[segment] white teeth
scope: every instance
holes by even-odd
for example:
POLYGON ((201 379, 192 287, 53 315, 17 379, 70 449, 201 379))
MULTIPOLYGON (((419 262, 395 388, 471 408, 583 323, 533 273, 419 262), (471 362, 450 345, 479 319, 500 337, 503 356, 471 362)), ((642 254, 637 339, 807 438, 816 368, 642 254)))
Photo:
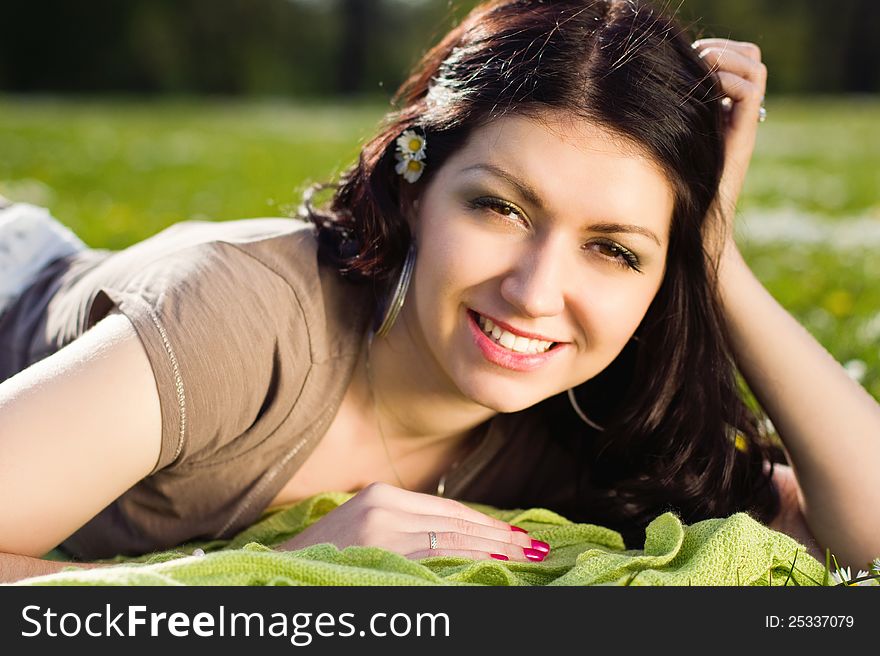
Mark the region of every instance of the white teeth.
POLYGON ((517 352, 530 354, 541 353, 548 350, 553 343, 549 341, 531 339, 516 335, 497 326, 489 319, 479 315, 479 323, 484 332, 506 348, 517 352))
POLYGON ((513 350, 517 339, 515 335, 507 331, 503 331, 500 337, 498 340, 500 344, 506 348, 513 350))

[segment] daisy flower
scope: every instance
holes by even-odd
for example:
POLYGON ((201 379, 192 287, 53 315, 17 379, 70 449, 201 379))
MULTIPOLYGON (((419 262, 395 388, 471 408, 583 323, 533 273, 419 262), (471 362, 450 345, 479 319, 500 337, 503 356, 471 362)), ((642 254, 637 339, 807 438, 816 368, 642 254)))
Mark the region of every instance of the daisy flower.
POLYGON ((880 574, 880 557, 876 557, 872 562, 872 568, 875 572, 876 573, 880 574))
POLYGON ((848 583, 854 578, 860 578, 868 575, 870 573, 863 570, 859 570, 856 576, 852 578, 850 571, 851 571, 849 566, 845 567, 839 568, 837 572, 831 572, 831 577, 837 584, 844 583, 847 585, 879 585, 876 579, 857 582, 858 583, 848 583))
POLYGON ((405 130, 396 140, 398 152, 402 155, 404 159, 417 160, 419 161, 424 159, 426 155, 426 139, 413 130, 405 130))
POLYGON ((425 167, 424 162, 416 159, 411 159, 398 154, 397 158, 398 162, 395 168, 396 172, 404 177, 407 182, 413 183, 417 181, 421 175, 425 167))
POLYGON ((847 374, 856 382, 861 383, 864 379, 867 372, 867 367, 866 363, 858 359, 853 359, 846 362, 843 366, 847 374))

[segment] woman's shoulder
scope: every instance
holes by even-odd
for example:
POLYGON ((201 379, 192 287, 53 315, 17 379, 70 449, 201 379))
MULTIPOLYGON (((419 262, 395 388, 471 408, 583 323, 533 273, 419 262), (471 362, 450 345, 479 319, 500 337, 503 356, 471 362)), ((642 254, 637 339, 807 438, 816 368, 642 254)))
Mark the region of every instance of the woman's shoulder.
MULTIPOLYGON (((304 318, 313 337, 324 334, 339 322, 359 324, 370 308, 362 286, 343 279, 336 270, 319 261, 316 231, 312 223, 290 218, 251 218, 227 221, 185 221, 174 224, 151 237, 110 255, 79 280, 85 289, 121 288, 154 298, 177 298, 179 303, 195 303, 201 305, 222 295, 230 312, 259 305, 262 316, 267 308, 274 308, 274 313, 292 312, 304 318)), ((93 312, 89 314, 89 326, 97 319, 93 312)))
POLYGON ((228 220, 184 220, 172 224, 140 243, 157 242, 187 244, 218 242, 239 243, 243 244, 287 236, 301 240, 314 239, 315 229, 313 224, 298 219, 279 217, 262 217, 228 220))
POLYGON ((173 462, 206 462, 223 453, 225 458, 266 438, 290 411, 292 402, 326 394, 335 384, 333 375, 356 357, 367 315, 365 305, 340 277, 318 263, 317 243, 309 225, 294 221, 249 219, 218 224, 185 221, 109 258, 86 286, 96 291, 86 311, 88 329, 115 307, 129 318, 141 338, 157 379, 163 411, 163 442, 167 442, 158 469, 173 462))
POLYGON ((117 259, 129 263, 145 264, 158 258, 179 262, 186 269, 197 270, 202 260, 221 262, 245 262, 250 260, 251 264, 274 274, 303 296, 315 295, 320 290, 325 295, 361 295, 363 285, 346 280, 332 267, 321 262, 318 250, 317 231, 313 223, 291 218, 249 218, 226 221, 183 221, 172 225, 153 236, 118 253, 117 259))
POLYGON ((224 221, 190 220, 175 223, 146 239, 113 254, 113 258, 143 265, 153 261, 185 254, 188 260, 197 260, 199 255, 216 252, 229 259, 237 257, 239 252, 248 255, 265 267, 283 274, 286 270, 283 264, 291 259, 301 265, 301 269, 307 270, 317 247, 314 225, 299 220, 282 218, 253 218, 224 221), (232 245, 233 249, 216 249, 221 244, 232 245))
POLYGON ((313 346, 312 355, 315 360, 332 359, 341 355, 356 352, 374 305, 369 285, 354 282, 341 276, 336 268, 322 261, 319 255, 317 232, 313 224, 293 219, 246 219, 232 222, 221 228, 212 243, 215 247, 226 253, 226 257, 251 260, 251 265, 268 271, 292 291, 298 310, 307 321, 313 346))

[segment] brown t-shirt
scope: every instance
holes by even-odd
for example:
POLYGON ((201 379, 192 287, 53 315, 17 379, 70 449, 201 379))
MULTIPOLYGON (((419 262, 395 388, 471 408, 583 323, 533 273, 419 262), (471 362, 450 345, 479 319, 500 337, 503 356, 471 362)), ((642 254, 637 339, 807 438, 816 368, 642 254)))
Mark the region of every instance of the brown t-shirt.
MULTIPOLYGON (((82 559, 144 553, 196 539, 229 537, 255 521, 323 437, 339 407, 358 358, 374 304, 370 286, 352 283, 318 260, 314 226, 294 219, 250 219, 217 223, 192 221, 179 223, 123 251, 90 250, 53 262, 0 319, 0 381, 52 353, 82 334, 115 307, 130 319, 145 347, 155 377, 161 406, 162 430, 160 454, 154 470, 67 539, 61 547, 82 559)), ((445 496, 509 507, 540 505, 553 508, 554 499, 571 498, 574 476, 559 475, 573 462, 563 448, 546 439, 528 413, 495 416, 480 428, 474 449, 447 476, 445 496)))

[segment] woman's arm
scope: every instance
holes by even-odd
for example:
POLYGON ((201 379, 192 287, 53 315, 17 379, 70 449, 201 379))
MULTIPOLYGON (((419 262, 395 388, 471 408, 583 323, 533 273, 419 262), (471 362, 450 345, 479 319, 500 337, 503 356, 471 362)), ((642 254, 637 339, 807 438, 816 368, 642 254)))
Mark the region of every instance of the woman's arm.
POLYGON ((750 387, 778 431, 793 471, 774 478, 783 498, 783 510, 773 523, 806 545, 813 536, 836 556, 840 563, 862 568, 880 552, 880 486, 876 485, 873 454, 880 443, 880 406, 791 315, 781 307, 750 271, 735 244, 733 225, 736 205, 756 141, 759 111, 766 88, 767 72, 757 45, 723 39, 704 39, 693 44, 703 58, 718 74, 725 94, 733 101, 728 117, 724 169, 712 221, 708 222, 704 237, 709 261, 718 262, 719 290, 738 366, 750 387))
POLYGON ((772 296, 755 277, 731 240, 722 258, 719 274, 719 290, 738 366, 751 389, 777 429, 800 488, 802 498, 800 506, 810 530, 820 544, 829 548, 841 564, 863 569, 880 551, 880 487, 877 483, 875 454, 880 446, 880 406, 843 368, 772 296))
POLYGON ((90 563, 57 561, 45 560, 16 554, 0 553, 0 583, 13 583, 26 578, 57 573, 64 568, 72 565, 81 568, 88 568, 103 567, 108 565, 101 563, 90 563))
POLYGON ((0 552, 37 557, 48 552, 151 471, 158 459, 161 436, 161 414, 155 381, 146 353, 130 321, 122 314, 111 314, 69 345, 0 384, 0 552))

